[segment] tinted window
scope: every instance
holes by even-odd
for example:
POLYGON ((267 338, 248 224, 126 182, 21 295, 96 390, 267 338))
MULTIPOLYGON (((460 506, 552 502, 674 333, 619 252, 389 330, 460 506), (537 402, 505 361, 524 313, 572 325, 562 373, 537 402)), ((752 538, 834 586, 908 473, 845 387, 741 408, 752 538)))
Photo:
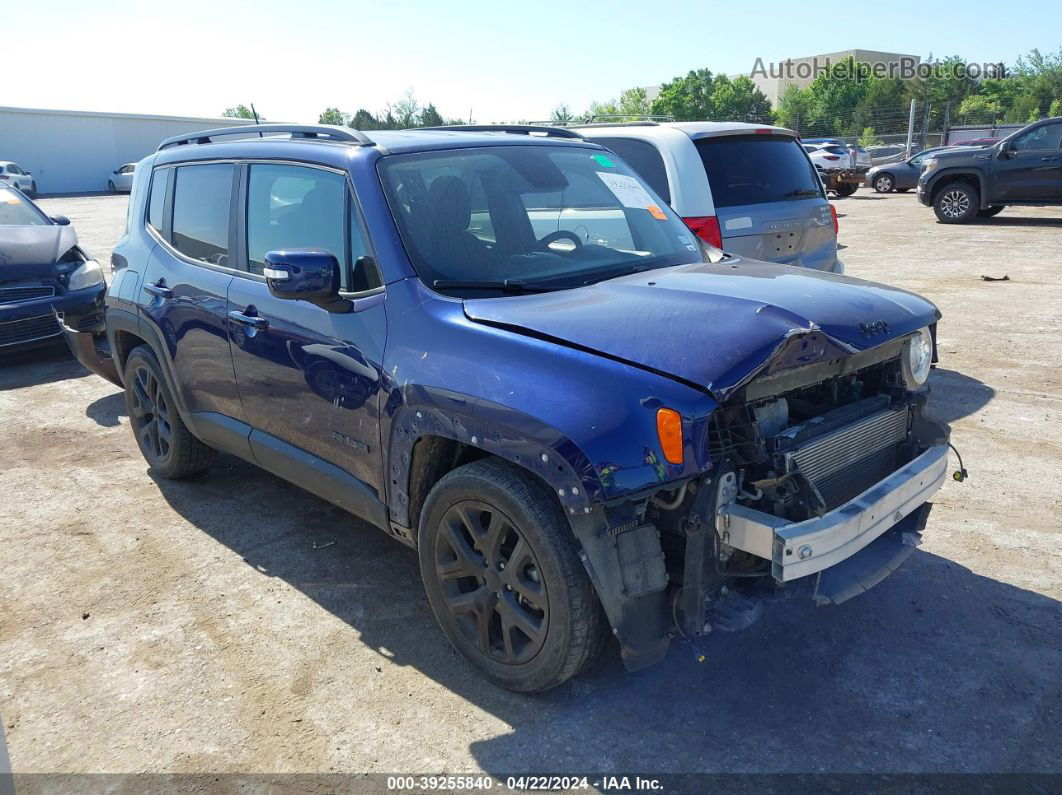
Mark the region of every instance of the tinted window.
MULTIPOLYGON (((379 167, 387 195, 404 243, 421 278, 431 286, 438 280, 452 282, 502 283, 507 280, 571 287, 630 271, 700 261, 704 254, 680 220, 622 160, 605 158, 600 150, 575 147, 511 145, 452 151, 395 155, 381 159, 379 167), (475 197, 481 187, 487 209, 477 210, 475 197)), ((461 285, 440 286, 440 290, 462 290, 461 285)))
POLYGON ((669 203, 671 199, 664 161, 657 148, 649 142, 626 138, 593 138, 595 142, 607 147, 628 163, 653 189, 659 196, 669 203))
POLYGON ((247 237, 249 268, 253 273, 262 273, 266 252, 290 248, 318 248, 328 250, 345 266, 348 262, 345 240, 347 204, 345 179, 341 175, 319 169, 284 165, 251 165, 248 190, 247 237))
POLYGON ((15 164, 8 165, 8 173, 15 175, 22 175, 23 173, 21 169, 15 164))
POLYGON ((159 232, 163 232, 163 217, 166 193, 167 178, 169 173, 169 169, 159 169, 153 173, 151 182, 148 215, 148 223, 159 232))
POLYGON ((228 265, 229 210, 232 185, 233 166, 228 164, 181 166, 176 171, 176 182, 173 202, 172 241, 175 248, 188 257, 219 265, 228 265))
POLYGON ((121 167, 120 172, 122 174, 133 174, 135 167, 134 165, 125 165, 121 167))
POLYGON ((798 143, 792 138, 781 136, 754 135, 750 136, 728 136, 700 139, 695 142, 708 176, 716 207, 738 206, 804 198, 808 198, 809 192, 821 197, 821 184, 812 165, 798 143))
POLYGON ((1018 150, 1051 150, 1058 149, 1062 140, 1062 124, 1047 124, 1016 137, 1011 147, 1018 150))

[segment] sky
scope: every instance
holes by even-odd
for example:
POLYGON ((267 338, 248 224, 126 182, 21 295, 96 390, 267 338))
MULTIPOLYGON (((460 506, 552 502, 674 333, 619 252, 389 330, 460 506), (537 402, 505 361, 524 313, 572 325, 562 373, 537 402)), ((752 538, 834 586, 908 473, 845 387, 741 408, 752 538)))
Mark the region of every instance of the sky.
POLYGON ((766 62, 857 48, 937 57, 956 54, 977 62, 1012 62, 1027 50, 1056 51, 1062 46, 1062 3, 1052 0, 1000 3, 996 0, 963 0, 958 10, 933 12, 922 2, 803 4, 771 0, 727 2, 612 0, 608 3, 501 0, 457 0, 445 3, 422 0, 262 0, 252 3, 188 0, 179 3, 65 0, 4 3, 5 35, 0 54, 7 79, 0 80, 0 105, 10 106, 217 117, 227 106, 252 103, 269 120, 312 123, 326 106, 378 111, 411 89, 422 103, 432 101, 445 117, 473 117, 478 123, 544 119, 562 101, 579 113, 593 101, 614 98, 625 88, 658 84, 697 67, 724 74, 749 73, 758 57, 766 62))

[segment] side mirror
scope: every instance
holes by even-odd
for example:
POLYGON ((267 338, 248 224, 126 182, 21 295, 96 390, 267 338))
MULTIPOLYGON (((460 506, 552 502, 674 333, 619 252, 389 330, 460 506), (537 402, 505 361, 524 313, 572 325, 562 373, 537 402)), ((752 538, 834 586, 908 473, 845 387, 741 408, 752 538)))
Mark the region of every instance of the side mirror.
POLYGON ((1009 142, 1004 142, 999 145, 999 152, 998 157, 1001 159, 1008 159, 1013 156, 1013 152, 1017 151, 1011 148, 1009 142))
POLYGON ((55 216, 50 216, 51 220, 57 225, 62 226, 66 226, 71 224, 70 219, 64 215, 53 215, 55 216))
POLYGON ((304 300, 332 311, 344 311, 343 307, 348 303, 339 297, 340 277, 340 267, 336 258, 331 252, 321 249, 287 249, 271 251, 266 254, 263 272, 270 293, 277 298, 292 300, 304 300))

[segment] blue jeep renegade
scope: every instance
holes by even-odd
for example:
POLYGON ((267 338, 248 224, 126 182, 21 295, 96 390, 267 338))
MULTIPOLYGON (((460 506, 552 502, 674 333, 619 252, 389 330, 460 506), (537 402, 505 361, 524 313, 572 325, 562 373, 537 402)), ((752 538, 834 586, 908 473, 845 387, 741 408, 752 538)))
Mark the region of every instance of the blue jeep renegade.
POLYGON ((661 659, 673 634, 689 637, 748 626, 783 586, 804 587, 818 604, 839 603, 874 585, 899 565, 917 542, 947 467, 948 428, 924 413, 939 311, 917 295, 878 284, 727 255, 702 243, 619 157, 570 130, 512 126, 361 133, 331 127, 264 125, 208 131, 167 140, 137 167, 125 234, 115 249, 105 308, 107 352, 67 314, 66 338, 82 363, 124 388, 135 439, 152 470, 165 477, 188 476, 209 466, 218 450, 241 457, 354 513, 416 549, 428 598, 447 638, 487 677, 511 689, 539 692, 573 676, 591 659, 611 630, 630 669, 661 659))

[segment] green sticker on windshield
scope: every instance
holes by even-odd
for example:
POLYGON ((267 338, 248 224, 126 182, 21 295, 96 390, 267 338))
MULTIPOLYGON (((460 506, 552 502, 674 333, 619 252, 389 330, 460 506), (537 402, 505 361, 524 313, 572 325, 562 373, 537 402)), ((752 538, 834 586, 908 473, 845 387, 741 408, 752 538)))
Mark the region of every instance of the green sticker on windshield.
POLYGON ((598 155, 593 155, 593 159, 602 166, 612 168, 616 167, 615 166, 614 162, 609 159, 606 155, 600 154, 596 154, 598 155))

